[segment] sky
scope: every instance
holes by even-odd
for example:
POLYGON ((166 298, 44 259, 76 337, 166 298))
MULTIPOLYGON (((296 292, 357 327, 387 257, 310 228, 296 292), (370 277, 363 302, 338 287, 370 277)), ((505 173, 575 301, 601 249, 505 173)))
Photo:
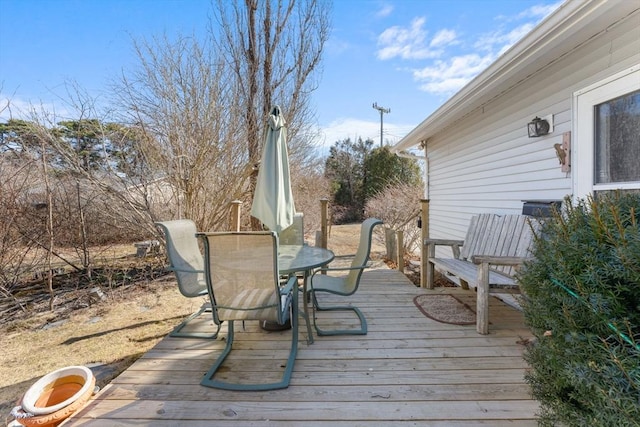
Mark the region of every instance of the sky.
MULTIPOLYGON (((317 89, 312 95, 320 132, 316 142, 318 147, 325 150, 336 142, 346 139, 369 138, 379 145, 381 117, 383 122, 383 140, 385 144, 395 144, 546 17, 563 3, 558 0, 333 0, 332 31, 323 53, 323 61, 317 89), (382 114, 374 105, 391 111, 382 114)), ((27 117, 27 112, 34 106, 62 114, 69 88, 74 85, 93 97, 106 97, 110 81, 138 66, 132 41, 175 34, 202 34, 206 29, 210 13, 210 0, 0 0, 0 108, 10 100, 12 118, 27 117)), ((9 119, 9 108, 0 113, 0 122, 9 119)))

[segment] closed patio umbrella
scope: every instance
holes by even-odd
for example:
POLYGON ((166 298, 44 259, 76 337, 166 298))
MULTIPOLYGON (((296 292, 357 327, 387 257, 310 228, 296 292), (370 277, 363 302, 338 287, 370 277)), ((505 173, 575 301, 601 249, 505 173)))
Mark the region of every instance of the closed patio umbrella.
POLYGON ((286 142, 287 133, 286 122, 278 106, 274 106, 269 116, 266 129, 262 156, 250 215, 260 220, 269 230, 279 233, 293 223, 295 209, 290 179, 288 152, 286 142))

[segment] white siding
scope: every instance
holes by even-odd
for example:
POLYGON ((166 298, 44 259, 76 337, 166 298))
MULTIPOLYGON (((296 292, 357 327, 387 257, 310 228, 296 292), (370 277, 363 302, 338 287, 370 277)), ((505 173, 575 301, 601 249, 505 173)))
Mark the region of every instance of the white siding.
MULTIPOLYGON (((571 176, 562 172, 553 145, 562 142, 563 133, 572 131, 571 101, 573 93, 578 90, 640 62, 640 15, 636 15, 551 64, 542 71, 506 91, 499 97, 429 140, 427 146, 429 161, 430 235, 434 238, 463 238, 470 218, 473 214, 486 212, 505 213, 521 213, 523 200, 549 199, 561 199, 572 193, 571 176), (526 124, 536 116, 542 117, 554 114, 554 129, 552 134, 538 138, 528 138, 526 124)), ((580 142, 572 140, 572 150, 580 150, 580 142)), ((448 252, 441 250, 439 256, 449 256, 448 252)))

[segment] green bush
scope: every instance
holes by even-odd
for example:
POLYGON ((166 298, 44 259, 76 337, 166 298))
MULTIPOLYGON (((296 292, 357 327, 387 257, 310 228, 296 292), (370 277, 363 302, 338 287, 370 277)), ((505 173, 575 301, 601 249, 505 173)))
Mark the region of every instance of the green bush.
POLYGON ((540 424, 578 426, 640 426, 640 195, 614 193, 574 204, 567 200, 565 210, 545 222, 534 246, 535 260, 526 265, 519 278, 525 296, 523 306, 526 320, 536 337, 524 354, 531 368, 526 375, 534 397, 541 402, 540 424))

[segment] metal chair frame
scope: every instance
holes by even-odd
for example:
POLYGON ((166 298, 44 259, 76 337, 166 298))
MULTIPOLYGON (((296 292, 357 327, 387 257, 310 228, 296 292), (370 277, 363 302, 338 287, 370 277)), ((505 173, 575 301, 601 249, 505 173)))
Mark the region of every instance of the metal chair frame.
POLYGON ((319 336, 342 335, 367 335, 367 324, 365 316, 357 306, 324 306, 319 303, 317 296, 322 293, 326 293, 343 296, 353 295, 358 289, 362 272, 367 268, 370 254, 373 230, 375 226, 384 223, 380 220, 375 218, 369 218, 362 223, 358 248, 350 267, 343 268, 337 267, 324 267, 316 270, 310 277, 310 290, 312 297, 314 327, 319 336), (360 327, 356 329, 341 329, 329 330, 320 328, 317 324, 316 311, 350 311, 355 313, 358 318, 360 327), (347 272, 346 276, 338 277, 325 275, 329 272, 347 272))
MULTIPOLYGON (((242 391, 260 391, 287 388, 290 382, 297 354, 298 342, 298 292, 296 275, 291 275, 282 285, 279 274, 277 259, 278 238, 274 232, 220 232, 216 233, 198 233, 197 236, 203 241, 205 250, 205 274, 209 296, 212 305, 213 322, 219 325, 224 321, 228 327, 225 348, 201 381, 201 385, 220 389, 242 391), (270 312, 270 318, 281 325, 290 320, 292 337, 289 355, 280 381, 269 383, 237 383, 216 379, 215 375, 231 352, 234 341, 234 323, 238 320, 263 320, 266 311, 270 312), (256 259, 247 258, 238 273, 230 274, 221 279, 220 272, 214 271, 224 260, 218 259, 229 253, 229 248, 225 246, 225 238, 234 238, 240 244, 245 236, 249 238, 263 237, 271 240, 270 255, 272 267, 266 274, 272 274, 273 293, 268 304, 258 305, 251 292, 253 290, 244 274, 262 266, 256 259), (250 304, 244 303, 240 296, 244 292, 252 296, 250 304), (232 301, 228 296, 230 288, 237 292, 236 298, 232 301), (227 296, 221 296, 222 292, 215 293, 222 290, 224 286, 227 296)), ((266 253, 265 247, 260 247, 261 253, 258 258, 266 253)), ((255 253, 258 245, 251 245, 250 249, 255 253)), ((260 290, 270 285, 260 282, 260 290)), ((260 280, 264 279, 264 275, 259 275, 260 280)))

